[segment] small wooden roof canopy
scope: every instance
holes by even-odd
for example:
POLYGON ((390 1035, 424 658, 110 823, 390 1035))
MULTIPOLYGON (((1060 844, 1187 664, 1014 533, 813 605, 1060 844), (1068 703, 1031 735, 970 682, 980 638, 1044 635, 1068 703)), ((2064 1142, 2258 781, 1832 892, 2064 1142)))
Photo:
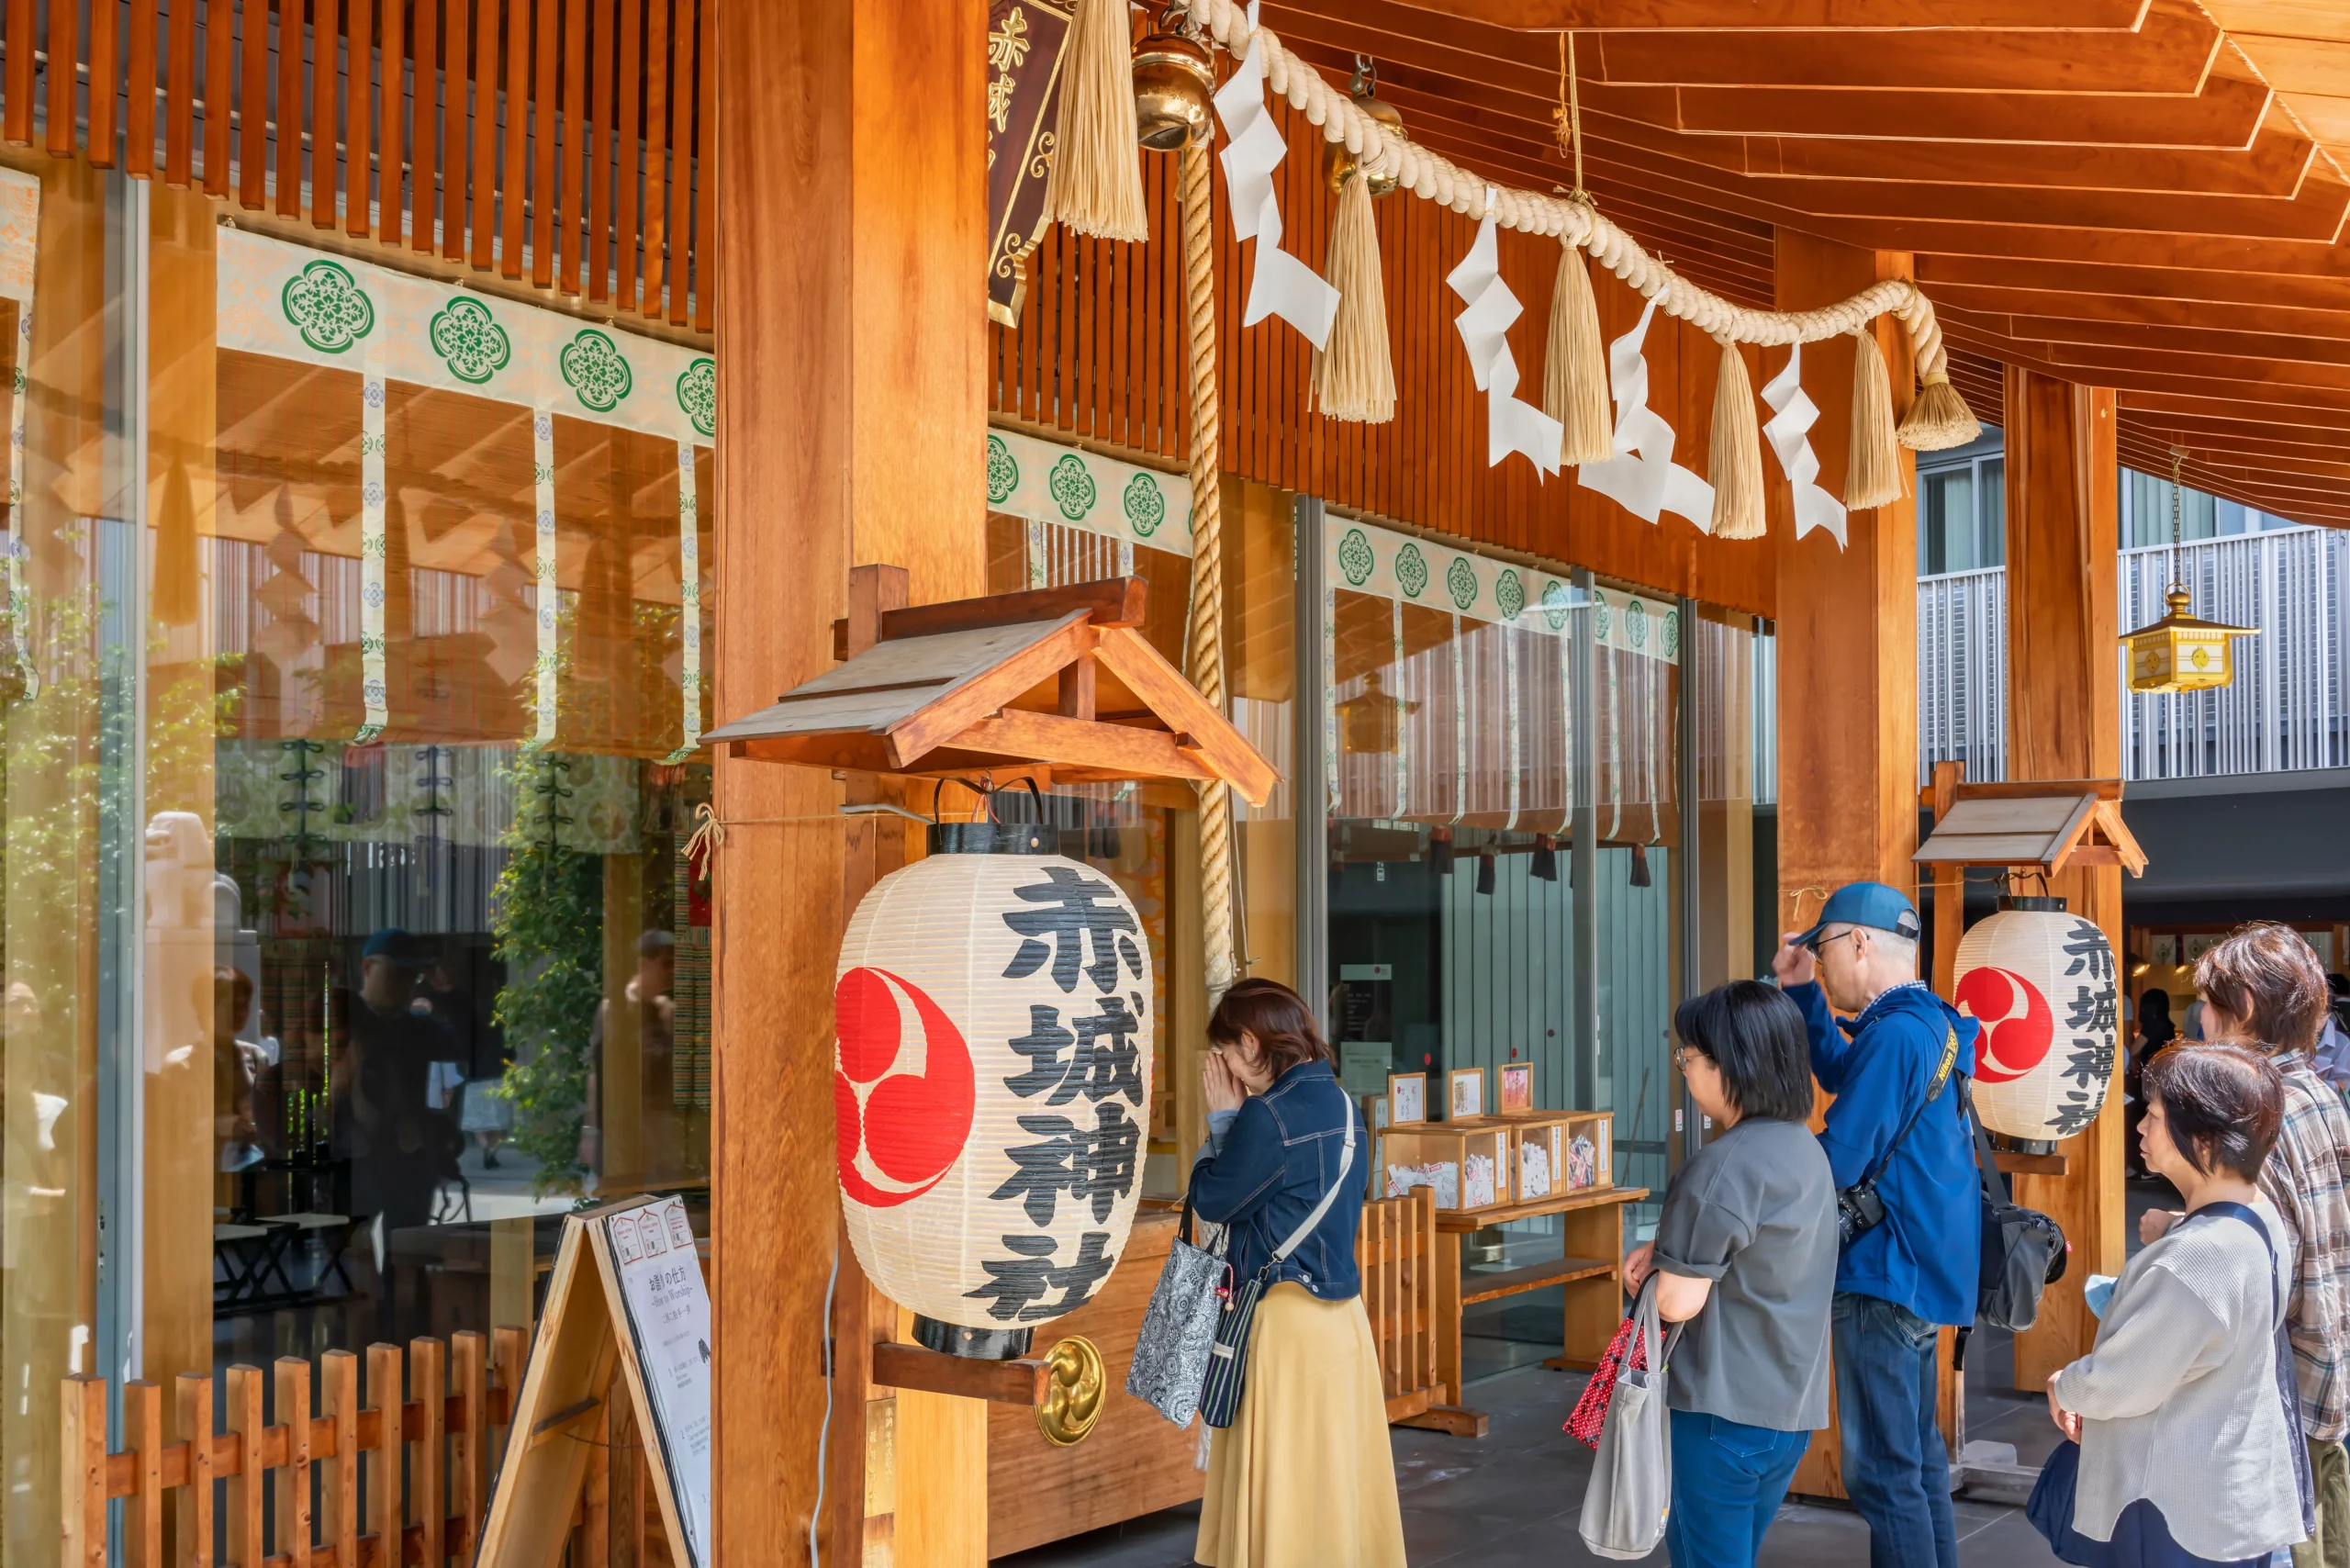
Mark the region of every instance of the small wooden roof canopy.
POLYGON ((722 725, 706 737, 750 758, 883 773, 934 775, 1006 772, 1068 783, 1159 778, 1227 782, 1254 805, 1262 805, 1281 775, 1140 632, 1147 596, 1145 579, 1129 577, 887 610, 879 616, 879 640, 836 667, 786 693, 771 707, 722 725))
POLYGON ((2143 875, 2147 859, 2122 821, 2120 806, 2122 790, 2120 780, 2072 780, 2037 782, 1959 784, 1953 803, 1913 857, 1915 864, 1930 867, 1985 867, 2035 870, 2051 875, 2075 867, 2120 865, 2134 877, 2143 875))

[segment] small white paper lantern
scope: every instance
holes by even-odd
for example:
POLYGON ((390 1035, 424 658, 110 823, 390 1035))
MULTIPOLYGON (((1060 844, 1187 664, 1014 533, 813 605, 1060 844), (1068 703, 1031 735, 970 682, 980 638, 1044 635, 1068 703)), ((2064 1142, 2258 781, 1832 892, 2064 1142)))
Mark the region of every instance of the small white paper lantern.
POLYGON ((1057 855, 934 854, 881 879, 853 915, 835 970, 837 1168, 850 1243, 867 1276, 894 1301, 941 1323, 989 1330, 1017 1330, 1065 1316, 1091 1299, 1121 1255, 1140 1194, 1155 1030, 1148 943, 1136 907, 1104 873, 1057 855))
POLYGON ((2118 977, 2112 949, 2098 924, 2067 912, 2062 898, 2002 898, 1998 911, 1967 930, 1958 947, 1955 1004, 1984 1025, 1977 1050, 1974 1101, 1986 1127, 2012 1137, 2038 1140, 2060 1139, 2088 1127, 2104 1103, 2114 1069, 2118 1024, 2118 977))

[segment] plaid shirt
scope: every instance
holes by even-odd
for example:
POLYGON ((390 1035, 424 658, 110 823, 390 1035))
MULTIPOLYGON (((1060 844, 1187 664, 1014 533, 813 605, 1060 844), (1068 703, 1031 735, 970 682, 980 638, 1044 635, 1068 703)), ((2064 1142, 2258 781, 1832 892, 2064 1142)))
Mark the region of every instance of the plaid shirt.
POLYGON ((2258 1186, 2283 1218, 2288 1235, 2279 1239, 2279 1251, 2294 1260, 2287 1323, 2295 1358, 2306 1435, 2314 1440, 2341 1440, 2350 1428, 2350 1116, 2343 1097, 2316 1075, 2306 1054, 2295 1053, 2275 1058, 2285 1079, 2284 1113, 2277 1142, 2262 1170, 2258 1186))

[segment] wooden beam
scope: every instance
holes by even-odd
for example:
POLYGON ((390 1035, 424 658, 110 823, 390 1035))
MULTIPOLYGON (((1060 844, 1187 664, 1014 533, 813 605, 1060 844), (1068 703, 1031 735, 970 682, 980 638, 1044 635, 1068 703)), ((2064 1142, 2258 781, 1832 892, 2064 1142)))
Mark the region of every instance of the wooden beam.
POLYGON ((1903 140, 2235 149, 2250 147, 2273 100, 2273 93, 2260 83, 2214 73, 2192 97, 2096 96, 2048 98, 2039 95, 1862 89, 1830 91, 1796 88, 1620 87, 1597 83, 1586 87, 1586 104, 1697 134, 1874 139, 1893 129, 1903 140))
MULTIPOLYGON (((1865 879, 1914 888, 1918 822, 1916 789, 1916 527, 1912 499, 1849 514, 1847 547, 1818 532, 1795 539, 1784 483, 1774 483, 1771 536, 1778 556, 1778 698, 1781 757, 1777 932, 1808 925, 1828 890, 1865 879)), ((1839 247, 1796 233, 1781 237, 1775 292, 1780 309, 1809 308, 1841 299, 1879 278, 1907 274, 1909 257, 1839 247)), ((1812 442, 1828 484, 1841 490, 1847 462, 1852 353, 1841 343, 1821 345, 1805 357, 1806 391, 1826 413, 1812 431, 1812 442)), ((1840 1437, 1833 1428, 1815 1441, 1795 1484, 1807 1495, 1841 1495, 1840 1437)), ((1906 407, 1912 376, 1906 337, 1880 329, 1899 406, 1906 407)))
POLYGON ((1874 0, 1863 9, 1832 0, 1445 0, 1449 13, 1527 31, 1658 29, 1678 31, 1733 30, 1806 31, 1837 28, 1876 31, 1992 29, 2076 32, 2129 31, 2139 26, 2147 11, 2146 0, 2084 0, 2056 9, 2027 0, 1874 0))
POLYGON ((2052 94, 2195 94, 2222 45, 2222 29, 2199 12, 2182 6, 2156 6, 2135 30, 2083 34, 2053 48, 2045 34, 1985 30, 1953 33, 1927 48, 1896 45, 1881 36, 1847 26, 1777 38, 1729 30, 1692 34, 1625 31, 1599 32, 1587 57, 1594 75, 1602 82, 1634 84, 1913 89, 2052 94))
POLYGON ((1143 625, 1147 610, 1147 580, 1136 575, 1064 586, 981 597, 945 603, 917 604, 890 611, 880 622, 883 641, 1056 619, 1073 610, 1086 610, 1094 628, 1143 625))
MULTIPOLYGON (((865 0, 856 6, 720 6, 716 20, 719 403, 718 591, 717 711, 746 713, 830 667, 830 622, 842 614, 850 566, 884 563, 907 568, 912 599, 938 603, 982 594, 987 330, 979 284, 986 267, 984 8, 865 0)), ((844 789, 826 772, 720 756, 714 784, 719 815, 739 823, 714 874, 713 1304, 719 1362, 712 1455, 716 1562, 722 1567, 806 1562, 822 1438, 826 1459, 816 1543, 825 1568, 859 1562, 864 1540, 865 1357, 842 1358, 846 1373, 827 1435, 812 1414, 826 1408, 828 1346, 868 1336, 868 1290, 841 1238, 835 1182, 828 1159, 776 1159, 776 1150, 832 1147, 830 988, 777 985, 778 973, 830 974, 849 908, 845 887, 851 838, 896 830, 835 816, 844 789), (824 1313, 831 1259, 841 1268, 834 1319, 824 1313)), ((902 1418, 898 1427, 899 1527, 963 1473, 902 1418)))
POLYGON ((2049 289, 2090 295, 2252 305, 2257 307, 2335 310, 2344 307, 2344 279, 2350 279, 2350 252, 2334 256, 2333 271, 2287 274, 2254 263, 2235 270, 2177 265, 2166 250, 2160 265, 2020 258, 2015 256, 1940 253, 1919 256, 1920 285, 1932 293, 1950 284, 1969 284, 1994 288, 2049 289))
POLYGON ((1012 708, 977 722, 945 744, 946 749, 987 753, 1075 766, 1125 778, 1177 778, 1205 782, 1219 777, 1214 768, 1179 745, 1179 737, 1162 730, 1098 723, 1012 708))
POLYGON ((1050 1383, 1050 1366, 1041 1360, 986 1361, 951 1355, 908 1343, 876 1343, 872 1348, 872 1377, 877 1385, 905 1390, 918 1390, 978 1401, 1033 1406, 1043 1404, 1050 1383))
MULTIPOLYGON (((2009 626, 2008 769, 2009 781, 2110 779, 2120 774, 2120 697, 2115 680, 2117 534, 2116 407, 2112 391, 2073 385, 2024 370, 2010 370, 2006 390, 2009 626)), ((2118 1273, 2124 1260, 2121 1098, 2116 1087, 2096 1124, 2061 1145, 2071 1172, 2064 1177, 2019 1175, 2016 1200, 2056 1218, 2074 1249, 2065 1278, 2048 1289, 2037 1327, 2017 1338, 2015 1374, 2019 1390, 2038 1391, 2051 1372, 2087 1351, 2097 1330, 2081 1292, 2091 1273, 2118 1273)), ((2062 872, 2050 884, 2075 912, 2102 926, 2117 955, 2123 949, 2119 863, 2062 872)))

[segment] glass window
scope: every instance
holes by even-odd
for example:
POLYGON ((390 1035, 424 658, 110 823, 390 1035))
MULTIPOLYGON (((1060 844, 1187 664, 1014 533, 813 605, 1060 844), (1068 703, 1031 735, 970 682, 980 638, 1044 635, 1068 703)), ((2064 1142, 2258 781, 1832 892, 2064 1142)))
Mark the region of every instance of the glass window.
MULTIPOLYGON (((6 509, 9 616, 0 662, 7 720, 0 729, 0 951, 6 957, 6 1007, 0 1007, 0 1384, 10 1392, 0 1403, 0 1561, 43 1562, 58 1550, 59 1381, 70 1372, 113 1371, 139 1341, 135 1295, 100 1290, 99 1248, 121 1262, 143 1194, 122 1142, 150 1076, 127 1047, 135 1039, 141 845, 136 743, 141 680, 137 476, 123 419, 122 319, 106 280, 120 270, 119 230, 129 184, 73 161, 10 153, 25 163, 0 171, 0 342, 8 353, 17 496, 6 509), (117 1224, 101 1233, 102 1204, 117 1224)), ((153 1109, 202 1135, 209 1103, 185 1092, 153 1109)))
MULTIPOLYGON (((687 846, 711 774, 694 738, 711 723, 700 652, 711 644, 714 471, 709 444, 625 402, 631 379, 666 393, 688 353, 615 330, 599 334, 622 368, 563 405, 491 379, 503 361, 417 366, 397 357, 414 293, 443 310, 475 297, 348 263, 374 301, 380 358, 341 360, 273 342, 248 318, 257 252, 221 238, 201 197, 153 188, 149 405, 151 569, 146 678, 144 1048, 153 1062, 142 1150, 147 1170, 146 1374, 531 1320, 536 1255, 553 1247, 556 1217, 582 1196, 685 1191, 698 1208, 710 1167, 710 887, 687 846)), ((494 300, 513 353, 578 330, 558 315, 494 300)))
POLYGON ((2003 457, 1986 458, 1979 464, 1978 514, 1980 521, 1979 565, 1986 567, 2001 566, 2005 562, 2005 487, 2003 457))
MULTIPOLYGON (((1447 1072, 1479 1069, 1492 1103, 1502 1066, 1530 1063, 1536 1107, 1613 1111, 1612 1176, 1620 1184, 1662 1190, 1674 1154, 1669 1012, 1680 984, 1677 868, 1683 829, 1676 772, 1682 619, 1675 602, 1608 587, 1583 590, 1546 574, 1352 521, 1332 520, 1328 541, 1332 623, 1324 671, 1330 747, 1329 946, 1334 1036, 1349 1089, 1375 1095, 1391 1071, 1427 1073, 1438 1107, 1447 1072)), ((1555 1316, 1520 1342, 1497 1306, 1470 1324, 1464 1346, 1477 1373, 1555 1353, 1555 1316)), ((1473 1268, 1558 1256, 1555 1224, 1518 1221, 1467 1248, 1473 1268)), ((1743 732, 1732 787, 1751 798, 1743 732)), ((1402 1190, 1414 1173, 1381 1171, 1375 1191, 1402 1190)), ((1751 672, 1736 669, 1741 714, 1751 672)))
POLYGON ((2173 488, 2168 477, 2125 469, 2126 517, 2123 548, 2141 548, 2171 543, 2173 535, 2175 498, 2178 536, 2181 542, 2212 538, 2218 531, 2219 516, 2216 497, 2187 487, 2173 488))
POLYGON ((1927 575, 1969 571, 1980 565, 1975 504, 1975 472, 1971 465, 1919 476, 1924 505, 1919 510, 1920 570, 1927 575))

